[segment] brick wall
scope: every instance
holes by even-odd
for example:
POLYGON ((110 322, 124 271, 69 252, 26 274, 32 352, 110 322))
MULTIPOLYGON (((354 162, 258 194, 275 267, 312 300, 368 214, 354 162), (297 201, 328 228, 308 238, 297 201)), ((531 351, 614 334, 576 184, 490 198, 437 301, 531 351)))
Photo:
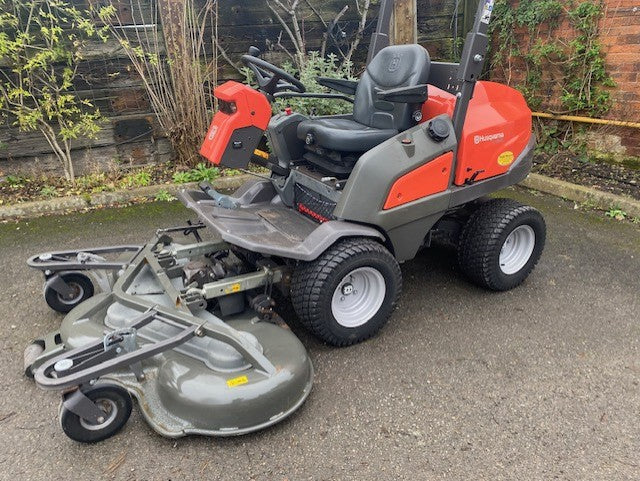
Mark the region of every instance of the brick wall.
MULTIPOLYGON (((606 63, 608 72, 616 83, 616 87, 612 89, 613 107, 606 117, 611 119, 635 122, 640 122, 640 0, 605 0, 606 8, 606 13, 601 22, 601 41, 606 57, 606 63)), ((615 153, 626 155, 640 156, 640 129, 623 128, 613 129, 602 137, 600 144, 601 148, 609 148, 615 153)))
MULTIPOLYGON (((600 40, 605 58, 606 70, 617 85, 611 89, 612 109, 602 118, 640 123, 640 0, 605 0, 605 13, 600 22, 600 40)), ((590 147, 601 152, 615 154, 619 156, 633 156, 640 157, 640 129, 600 126, 589 128, 590 147)), ((561 64, 546 64, 542 74, 542 82, 535 95, 542 98, 542 105, 536 109, 545 112, 562 112, 563 108, 561 103, 562 83, 565 74, 561 64)), ((531 49, 539 39, 545 39, 549 34, 554 38, 561 35, 566 43, 570 42, 575 33, 568 19, 562 18, 557 28, 550 32, 546 25, 541 25, 537 35, 531 36, 527 29, 522 27, 514 32, 520 50, 525 53, 531 49)), ((526 66, 520 57, 496 63, 490 74, 492 80, 517 85, 524 80, 526 73, 526 66)))

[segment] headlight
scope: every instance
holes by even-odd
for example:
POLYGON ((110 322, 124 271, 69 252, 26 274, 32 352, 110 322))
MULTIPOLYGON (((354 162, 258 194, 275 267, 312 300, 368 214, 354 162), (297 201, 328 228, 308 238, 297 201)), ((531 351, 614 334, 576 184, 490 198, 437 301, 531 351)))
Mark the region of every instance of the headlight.
POLYGON ((219 103, 219 110, 224 113, 228 115, 231 115, 237 112, 237 107, 235 102, 229 102, 220 100, 219 103))

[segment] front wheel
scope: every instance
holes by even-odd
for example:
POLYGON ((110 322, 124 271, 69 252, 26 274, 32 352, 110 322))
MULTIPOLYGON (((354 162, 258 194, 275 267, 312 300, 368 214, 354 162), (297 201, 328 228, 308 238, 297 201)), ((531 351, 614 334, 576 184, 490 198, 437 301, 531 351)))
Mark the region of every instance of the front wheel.
POLYGON ((373 336, 388 320, 400 294, 402 283, 401 271, 395 257, 383 246, 374 240, 365 238, 352 238, 338 242, 314 261, 302 264, 294 271, 291 292, 293 306, 301 321, 314 335, 331 345, 340 346, 348 346, 365 340, 373 336))
POLYGON ((101 441, 114 435, 126 424, 132 411, 132 398, 124 388, 111 384, 99 384, 83 392, 93 402, 105 413, 99 423, 91 422, 70 411, 63 406, 60 413, 60 421, 62 429, 69 438, 82 443, 93 443, 101 441))
POLYGON ((76 272, 70 273, 60 274, 61 279, 70 287, 70 292, 67 296, 58 292, 51 287, 46 287, 44 293, 45 300, 51 309, 61 313, 67 313, 82 302, 94 295, 94 287, 90 278, 85 275, 76 272))
POLYGON ((539 260, 545 245, 546 225, 540 212, 532 207, 524 205, 510 199, 492 199, 479 207, 470 217, 463 229, 458 248, 458 260, 460 268, 470 280, 479 286, 498 291, 510 290, 521 284, 530 274, 539 260))

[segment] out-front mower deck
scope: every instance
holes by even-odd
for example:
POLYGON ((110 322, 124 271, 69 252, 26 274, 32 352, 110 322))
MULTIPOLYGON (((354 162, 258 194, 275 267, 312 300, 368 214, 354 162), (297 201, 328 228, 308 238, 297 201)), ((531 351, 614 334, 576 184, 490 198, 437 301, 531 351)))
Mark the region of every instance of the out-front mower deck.
MULTIPOLYGON (((302 345, 290 331, 275 324, 270 304, 260 304, 273 284, 282 281, 282 269, 268 267, 202 283, 189 283, 184 274, 202 268, 191 262, 206 263, 207 256, 230 255, 224 242, 206 242, 178 246, 166 234, 143 247, 126 266, 110 292, 102 293, 80 304, 64 319, 58 335, 48 336, 49 345, 26 361, 40 388, 65 391, 61 421, 66 433, 77 440, 92 442, 111 435, 123 425, 128 415, 107 423, 91 397, 98 395, 113 402, 112 409, 130 410, 127 391, 136 398, 146 419, 155 430, 169 438, 195 434, 228 436, 260 429, 277 422, 298 408, 310 392, 313 375, 312 365, 302 345), (252 293, 250 305, 245 305, 247 293, 252 293), (90 425, 85 430, 80 418, 90 425), (197 403, 189 401, 195 396, 199 399, 197 403)), ((212 269, 221 269, 222 265, 214 260, 212 269)))

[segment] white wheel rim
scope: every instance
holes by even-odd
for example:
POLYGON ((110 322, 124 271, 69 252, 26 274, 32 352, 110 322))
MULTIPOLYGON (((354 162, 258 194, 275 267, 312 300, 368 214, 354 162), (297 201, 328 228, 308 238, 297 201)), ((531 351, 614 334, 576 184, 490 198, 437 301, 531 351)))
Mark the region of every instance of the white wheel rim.
POLYGON ((68 297, 58 293, 58 298, 61 303, 66 305, 70 305, 75 304, 78 300, 82 298, 84 294, 84 288, 80 284, 73 282, 68 282, 69 288, 73 290, 73 293, 68 297))
POLYGON ((332 299, 332 314, 339 325, 349 328, 359 327, 367 323, 379 310, 383 303, 386 292, 386 284, 383 276, 378 270, 371 267, 363 267, 354 270, 342 279, 335 290, 332 299))
POLYGON ((521 225, 512 231, 506 239, 501 249, 499 259, 500 267, 502 272, 507 275, 513 275, 522 269, 530 259, 535 247, 535 233, 532 227, 528 225, 521 225))
POLYGON ((117 414, 118 409, 116 404, 113 400, 104 398, 105 399, 99 399, 94 403, 105 413, 104 420, 96 424, 90 422, 80 417, 80 422, 81 426, 87 430, 91 431, 95 431, 103 429, 107 426, 113 422, 117 414))

